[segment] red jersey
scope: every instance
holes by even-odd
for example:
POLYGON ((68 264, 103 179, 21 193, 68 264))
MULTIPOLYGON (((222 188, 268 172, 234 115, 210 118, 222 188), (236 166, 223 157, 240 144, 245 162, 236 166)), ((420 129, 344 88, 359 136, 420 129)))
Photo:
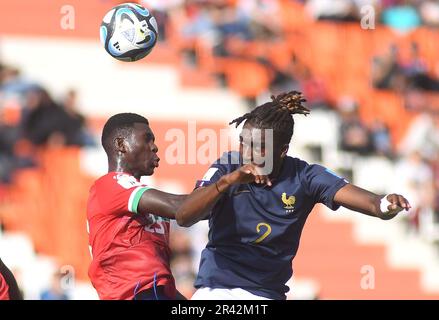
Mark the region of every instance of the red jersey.
POLYGON ((9 293, 9 287, 6 281, 1 272, 0 273, 0 300, 10 300, 9 293))
POLYGON ((133 176, 125 173, 111 172, 96 180, 90 190, 87 209, 89 241, 92 256, 92 260, 89 270, 89 276, 101 299, 133 299, 136 293, 154 286, 164 286, 166 294, 170 297, 175 297, 176 292, 175 283, 170 268, 170 259, 169 236, 170 224, 168 219, 149 214, 149 218, 145 215, 136 212, 142 194, 150 188, 140 182, 133 176))

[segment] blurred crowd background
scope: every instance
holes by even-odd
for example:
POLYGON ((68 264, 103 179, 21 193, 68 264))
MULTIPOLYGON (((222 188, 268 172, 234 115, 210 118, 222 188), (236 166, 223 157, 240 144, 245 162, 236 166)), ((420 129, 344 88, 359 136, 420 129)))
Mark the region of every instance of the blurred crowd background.
MULTIPOLYGON (((380 0, 146 0, 138 2, 151 10, 159 25, 159 42, 152 55, 135 64, 146 69, 151 65, 175 68, 187 90, 218 90, 238 97, 241 108, 234 111, 235 116, 266 101, 271 94, 294 90, 303 91, 311 111, 310 119, 300 119, 292 147, 306 156, 305 160, 322 163, 346 176, 349 180, 379 192, 399 191, 408 197, 414 207, 397 222, 409 236, 436 253, 430 264, 438 264, 439 256, 439 7, 438 1, 380 0)), ((100 130, 108 114, 81 106, 79 83, 55 92, 43 82, 28 76, 29 71, 2 55, 2 43, 13 37, 48 38, 98 42, 97 30, 104 13, 121 1, 94 1, 85 4, 75 0, 77 32, 39 28, 14 30, 14 14, 30 4, 25 1, 15 4, 0 3, 0 33, 0 224, 0 257, 10 264, 28 299, 94 298, 85 274, 89 263, 85 225, 85 207, 88 188, 96 177, 81 166, 84 150, 100 150, 100 130), (40 266, 53 271, 37 284, 29 286, 32 277, 19 268, 36 255, 48 258, 40 266), (60 286, 65 276, 58 269, 65 264, 75 266, 77 283, 82 282, 85 288, 68 296, 70 285, 60 286), (27 251, 32 258, 16 258, 27 251)), ((187 230, 173 226, 171 241, 173 252, 172 269, 182 292, 190 298, 197 269, 199 253, 206 241, 206 225, 200 225, 187 230)), ((337 298, 327 292, 318 276, 313 280, 322 289, 313 291, 307 298, 337 298)), ((53 15, 59 18, 60 1, 41 1, 39 5, 54 9, 53 15)), ((179 184, 179 191, 189 192, 198 176, 192 176, 179 184)), ((168 106, 170 123, 180 120, 173 111, 182 106, 168 106)), ((223 109, 205 110, 210 106, 201 104, 200 113, 221 114, 223 109)), ((207 167, 199 164, 189 172, 200 175, 207 167)), ((158 177, 166 175, 167 166, 156 173, 158 177)), ((158 118, 164 129, 172 124, 158 118)), ((32 61, 32 49, 30 45, 27 58, 32 61)), ((299 250, 299 255, 306 259, 306 251, 299 250)), ((129 111, 129 106, 121 106, 119 111, 129 111)), ((151 112, 144 110, 143 114, 150 119, 151 112)), ((110 63, 124 65, 113 59, 110 63)), ((109 95, 105 87, 102 94, 109 95)))

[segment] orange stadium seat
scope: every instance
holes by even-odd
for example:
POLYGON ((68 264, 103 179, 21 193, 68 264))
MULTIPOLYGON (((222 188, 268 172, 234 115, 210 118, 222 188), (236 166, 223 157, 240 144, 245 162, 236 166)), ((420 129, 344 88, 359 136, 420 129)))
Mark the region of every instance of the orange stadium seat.
POLYGON ((268 88, 270 81, 268 70, 262 65, 256 62, 238 59, 232 59, 227 62, 226 72, 227 82, 231 90, 232 90, 244 97, 255 97, 264 92, 268 88))
POLYGON ((290 47, 286 41, 279 41, 266 45, 269 46, 266 54, 269 61, 276 67, 280 69, 286 69, 291 62, 293 54, 293 52, 290 47))
POLYGON ((304 9, 304 5, 297 2, 286 0, 279 1, 282 26, 283 30, 287 33, 297 30, 301 28, 307 29, 307 24, 311 22, 311 17, 308 16, 304 9))
POLYGON ((85 210, 88 193, 92 180, 81 173, 79 166, 79 148, 45 149, 40 155, 40 165, 39 169, 20 170, 15 176, 14 183, 10 191, 9 198, 11 202, 8 206, 2 207, 1 212, 6 227, 10 230, 18 230, 26 232, 32 239, 37 252, 55 256, 61 264, 68 264, 74 266, 78 279, 86 279, 89 260, 88 241, 86 230, 85 210))
POLYGON ((417 43, 419 50, 420 55, 425 61, 427 65, 430 72, 434 74, 438 66, 439 39, 439 32, 438 30, 425 27, 421 27, 416 29, 408 35, 408 41, 417 43))
POLYGON ((303 50, 307 50, 311 60, 309 65, 313 73, 325 75, 333 75, 337 74, 337 62, 339 59, 339 47, 340 39, 339 41, 340 34, 339 29, 335 24, 326 22, 310 24, 310 28, 306 30, 307 34, 307 39, 308 41, 303 50))
POLYGON ((392 140, 394 143, 398 143, 403 137, 404 133, 407 129, 411 121, 411 117, 404 107, 404 99, 397 93, 392 91, 374 90, 370 100, 374 105, 374 118, 371 114, 372 119, 377 118, 387 124, 390 128, 392 140))

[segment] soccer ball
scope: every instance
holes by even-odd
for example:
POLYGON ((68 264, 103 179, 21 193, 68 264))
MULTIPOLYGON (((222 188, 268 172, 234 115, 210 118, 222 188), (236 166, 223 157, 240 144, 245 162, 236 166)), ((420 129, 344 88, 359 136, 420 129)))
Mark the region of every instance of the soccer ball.
POLYGON ((147 9, 135 3, 124 3, 112 8, 104 17, 100 27, 100 39, 106 51, 113 57, 122 61, 136 61, 143 58, 151 52, 155 45, 158 37, 157 29, 157 22, 147 9))

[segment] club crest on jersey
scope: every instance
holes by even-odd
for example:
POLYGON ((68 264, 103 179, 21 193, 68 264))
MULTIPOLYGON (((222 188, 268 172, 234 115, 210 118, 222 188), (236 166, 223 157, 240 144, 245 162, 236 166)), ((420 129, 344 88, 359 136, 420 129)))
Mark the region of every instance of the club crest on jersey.
POLYGON ((125 174, 118 174, 113 177, 113 178, 117 180, 117 183, 126 189, 130 189, 130 188, 138 186, 142 186, 142 184, 133 176, 132 176, 125 174))
POLYGON ((294 195, 288 196, 287 196, 286 192, 282 193, 281 199, 284 205, 285 210, 286 208, 286 213, 290 213, 294 212, 294 205, 296 201, 296 199, 294 195))

